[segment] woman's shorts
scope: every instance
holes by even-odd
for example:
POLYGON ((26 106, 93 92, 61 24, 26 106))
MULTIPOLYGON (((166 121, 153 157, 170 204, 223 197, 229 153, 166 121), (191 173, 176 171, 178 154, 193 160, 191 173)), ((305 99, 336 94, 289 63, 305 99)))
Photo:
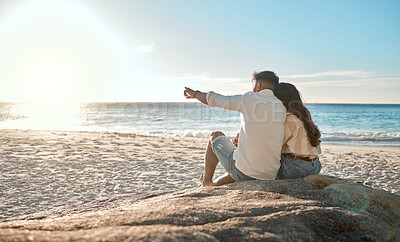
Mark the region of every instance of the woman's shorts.
POLYGON ((236 147, 232 142, 230 139, 225 136, 218 136, 212 141, 211 146, 220 163, 225 169, 229 174, 236 182, 250 180, 254 180, 256 179, 246 175, 236 168, 234 159, 233 158, 233 154, 236 147))
POLYGON ((285 154, 281 154, 281 166, 279 170, 278 171, 277 178, 275 179, 290 179, 303 178, 310 175, 318 174, 320 171, 322 167, 318 157, 313 161, 306 161, 298 159, 294 159, 285 154))

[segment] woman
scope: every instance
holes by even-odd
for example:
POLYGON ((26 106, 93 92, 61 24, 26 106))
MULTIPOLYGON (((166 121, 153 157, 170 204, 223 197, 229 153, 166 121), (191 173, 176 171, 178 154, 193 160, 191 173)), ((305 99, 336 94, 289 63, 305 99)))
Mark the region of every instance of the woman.
POLYGON ((287 83, 279 83, 274 92, 276 97, 281 100, 287 110, 287 117, 285 123, 285 132, 282 149, 281 160, 281 166, 278 172, 276 179, 291 179, 300 178, 319 173, 321 169, 321 165, 318 156, 321 152, 320 143, 320 132, 318 128, 312 120, 310 112, 304 105, 301 99, 300 94, 294 85, 287 83))

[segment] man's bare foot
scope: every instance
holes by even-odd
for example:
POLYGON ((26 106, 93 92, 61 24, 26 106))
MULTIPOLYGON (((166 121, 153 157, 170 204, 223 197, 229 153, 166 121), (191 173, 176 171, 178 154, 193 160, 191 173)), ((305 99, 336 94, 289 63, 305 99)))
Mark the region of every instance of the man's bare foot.
POLYGON ((203 173, 200 177, 200 181, 201 185, 200 185, 201 187, 208 186, 215 186, 215 185, 211 180, 210 182, 204 181, 204 175, 203 173))

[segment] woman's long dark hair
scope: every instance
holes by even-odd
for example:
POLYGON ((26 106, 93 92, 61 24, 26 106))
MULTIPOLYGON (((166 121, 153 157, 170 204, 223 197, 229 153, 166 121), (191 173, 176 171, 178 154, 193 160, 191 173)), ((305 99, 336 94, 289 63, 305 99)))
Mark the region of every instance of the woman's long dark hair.
POLYGON ((320 139, 321 135, 319 129, 311 119, 311 115, 308 109, 304 105, 301 99, 299 91, 297 90, 295 86, 289 83, 279 83, 276 87, 274 92, 277 98, 281 100, 288 112, 292 113, 294 115, 302 121, 305 128, 307 132, 308 139, 312 146, 316 147, 321 143, 320 139))

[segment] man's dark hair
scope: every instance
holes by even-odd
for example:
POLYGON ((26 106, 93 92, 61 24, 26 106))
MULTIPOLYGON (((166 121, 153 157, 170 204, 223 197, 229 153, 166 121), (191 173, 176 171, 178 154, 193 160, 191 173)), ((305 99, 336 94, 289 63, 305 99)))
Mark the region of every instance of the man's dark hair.
POLYGON ((253 77, 256 81, 267 82, 273 85, 274 89, 279 83, 279 78, 274 72, 270 71, 264 71, 260 72, 255 72, 253 73, 253 77))

